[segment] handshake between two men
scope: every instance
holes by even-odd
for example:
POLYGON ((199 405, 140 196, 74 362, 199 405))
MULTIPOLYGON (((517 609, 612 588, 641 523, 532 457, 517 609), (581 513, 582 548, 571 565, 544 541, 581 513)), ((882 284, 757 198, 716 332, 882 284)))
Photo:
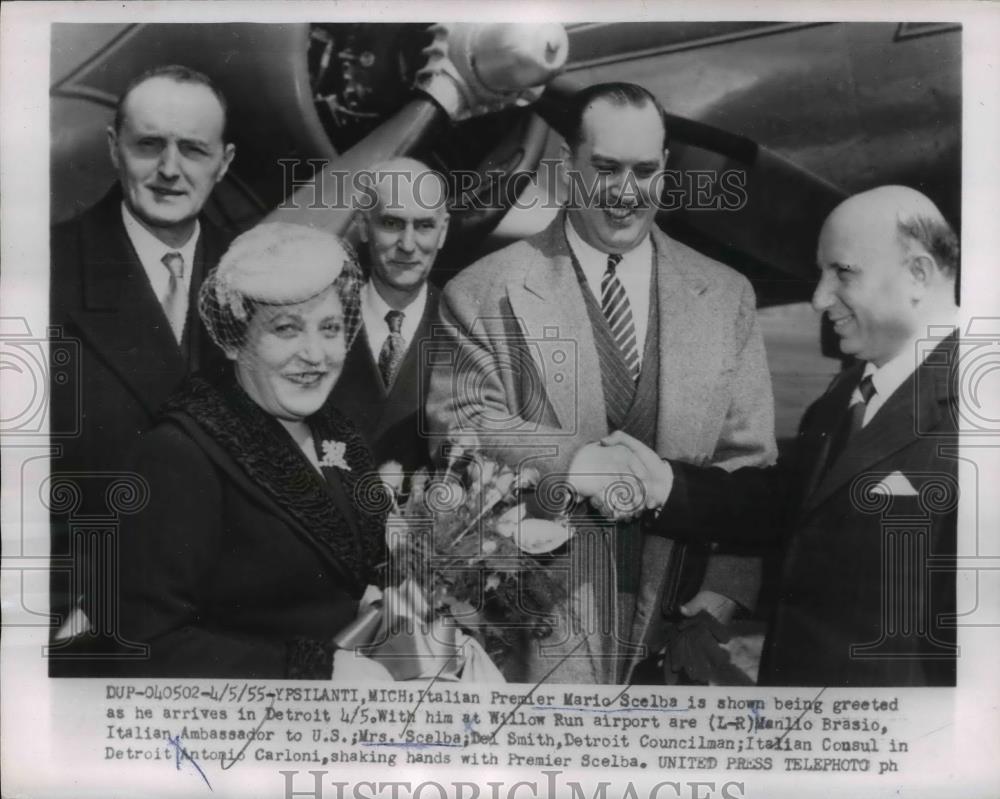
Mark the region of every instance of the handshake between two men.
MULTIPOLYGON (((581 500, 588 500, 592 507, 606 517, 615 521, 626 521, 640 517, 645 513, 658 514, 670 496, 674 480, 674 474, 671 465, 648 446, 623 431, 615 431, 600 440, 583 446, 577 452, 570 464, 569 481, 581 500)), ((704 611, 716 621, 726 625, 730 621, 738 606, 733 600, 716 592, 702 590, 678 609, 684 616, 693 617, 704 611)))
MULTIPOLYGON (((569 466, 569 481, 580 501, 586 500, 599 513, 616 522, 626 522, 650 515, 645 521, 653 521, 667 503, 674 485, 674 471, 670 463, 636 438, 620 430, 580 447, 569 466)), ((729 654, 718 646, 729 640, 728 626, 739 605, 727 596, 714 591, 702 589, 676 609, 684 619, 667 626, 666 651, 648 661, 661 676, 649 681, 675 683, 682 673, 697 683, 747 684, 749 677, 730 662, 729 654)), ((649 679, 637 673, 632 676, 633 681, 644 682, 649 679)), ((638 529, 651 531, 653 527, 642 524, 638 529)))
POLYGON ((602 439, 585 445, 578 450, 570 464, 569 481, 580 499, 589 501, 594 508, 610 519, 617 521, 633 519, 647 512, 658 512, 669 497, 673 483, 673 472, 669 464, 649 447, 623 431, 615 431, 602 439))

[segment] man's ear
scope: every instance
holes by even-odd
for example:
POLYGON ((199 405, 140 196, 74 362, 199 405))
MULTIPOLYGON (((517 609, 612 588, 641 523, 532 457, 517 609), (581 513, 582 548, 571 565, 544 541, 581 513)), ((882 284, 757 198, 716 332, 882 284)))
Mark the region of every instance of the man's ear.
POLYGON ((936 280, 939 270, 933 258, 925 252, 919 252, 910 256, 907 263, 907 268, 915 291, 918 297, 922 295, 931 288, 932 283, 936 280))
POLYGON ((232 143, 228 143, 224 145, 223 158, 221 165, 215 180, 216 183, 220 182, 227 172, 229 167, 235 156, 235 145, 232 143))
POLYGON ((447 235, 448 228, 450 220, 450 216, 447 212, 443 214, 441 221, 441 227, 437 244, 437 248, 439 249, 444 245, 447 235))
POLYGON ((571 184, 570 177, 571 170, 575 169, 573 152, 567 142, 563 141, 560 145, 560 156, 561 160, 558 172, 558 185, 562 187, 563 193, 561 201, 565 202, 569 192, 569 188, 571 184))
POLYGON ((106 130, 107 134, 110 160, 116 171, 119 167, 119 159, 117 149, 117 134, 113 125, 109 125, 106 130))
POLYGON ((572 168, 573 160, 573 152, 567 142, 563 141, 560 145, 560 155, 563 171, 572 168))

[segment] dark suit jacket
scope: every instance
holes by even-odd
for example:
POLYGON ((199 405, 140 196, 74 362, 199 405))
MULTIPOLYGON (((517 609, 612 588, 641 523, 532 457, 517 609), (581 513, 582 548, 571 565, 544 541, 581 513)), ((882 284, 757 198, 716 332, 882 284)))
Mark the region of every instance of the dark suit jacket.
POLYGON ((206 273, 217 264, 230 239, 206 219, 201 218, 201 233, 196 250, 184 343, 179 346, 121 222, 121 189, 116 185, 100 202, 77 217, 53 228, 51 238, 50 322, 55 335, 79 340, 79 380, 52 384, 51 415, 54 433, 79 429, 77 437, 57 439, 63 453, 53 459, 53 471, 120 469, 122 456, 135 444, 141 431, 149 427, 157 410, 190 373, 209 365, 217 366, 222 356, 204 333, 197 311, 197 292, 206 273))
POLYGON ((432 325, 437 318, 439 291, 429 284, 425 309, 395 380, 389 390, 384 386, 363 325, 359 330, 347 354, 342 372, 328 400, 357 425, 372 452, 376 465, 391 460, 399 462, 408 473, 430 463, 429 443, 421 431, 427 429, 424 412, 429 383, 429 368, 420 364, 421 342, 429 339, 432 325))
POLYGON ((759 682, 774 685, 907 686, 955 685, 955 572, 957 501, 957 391, 948 375, 957 342, 953 336, 940 344, 851 440, 829 472, 824 470, 830 439, 841 420, 863 369, 863 363, 839 375, 804 417, 795 452, 773 469, 743 469, 730 473, 672 462, 676 483, 657 524, 664 535, 733 541, 767 541, 785 535, 785 558, 777 607, 766 641, 759 682))
POLYGON ((50 387, 50 426, 53 444, 59 446, 51 461, 54 494, 59 480, 72 483, 79 501, 53 509, 52 554, 59 566, 53 570, 52 612, 61 617, 77 599, 83 586, 70 587, 69 570, 81 573, 82 563, 67 559, 73 549, 68 528, 75 516, 98 514, 113 520, 117 509, 109 506, 108 486, 123 472, 127 453, 135 446, 141 432, 151 426, 155 412, 188 375, 198 369, 217 370, 224 358, 204 333, 197 312, 196 295, 206 272, 215 266, 230 242, 227 236, 203 217, 193 267, 185 340, 180 347, 121 222, 121 189, 116 185, 100 202, 77 217, 54 227, 51 234, 50 337, 52 343, 53 375, 71 373, 71 380, 53 380, 50 387), (71 352, 71 367, 54 368, 62 352, 71 352), (70 350, 56 345, 61 341, 69 342, 70 350))
POLYGON ((132 466, 148 485, 148 501, 138 513, 124 517, 120 531, 121 585, 121 633, 125 641, 149 645, 149 658, 125 663, 126 675, 261 678, 329 678, 334 635, 354 619, 358 600, 366 584, 375 581, 375 566, 384 559, 384 515, 374 512, 358 513, 351 501, 357 484, 371 468, 370 455, 352 423, 329 407, 309 419, 319 456, 324 440, 345 443, 344 459, 350 468, 324 467, 322 478, 277 421, 260 409, 232 380, 216 386, 195 378, 167 404, 165 416, 139 443, 132 466))

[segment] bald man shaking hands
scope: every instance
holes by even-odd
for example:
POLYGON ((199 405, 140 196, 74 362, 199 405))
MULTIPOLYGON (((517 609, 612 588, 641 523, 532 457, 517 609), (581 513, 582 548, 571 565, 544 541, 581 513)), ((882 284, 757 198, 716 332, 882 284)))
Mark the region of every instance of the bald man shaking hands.
MULTIPOLYGON (((886 186, 851 197, 831 212, 822 229, 817 254, 820 276, 812 304, 832 322, 843 354, 857 359, 806 412, 792 456, 772 469, 703 469, 676 462, 663 462, 662 480, 649 490, 667 498, 655 520, 647 519, 647 531, 672 537, 761 543, 783 534, 785 554, 778 603, 766 640, 759 682, 772 685, 893 686, 955 685, 956 654, 954 621, 957 484, 957 400, 953 369, 957 346, 955 289, 959 266, 958 239, 936 207, 922 194, 904 187, 886 186)), ((610 443, 627 443, 638 451, 640 445, 617 432, 610 443)))

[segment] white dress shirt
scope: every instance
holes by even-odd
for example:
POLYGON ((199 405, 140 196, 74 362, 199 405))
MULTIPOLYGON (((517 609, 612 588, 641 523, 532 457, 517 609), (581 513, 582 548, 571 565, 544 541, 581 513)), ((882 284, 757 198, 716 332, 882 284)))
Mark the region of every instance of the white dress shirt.
MULTIPOLYGON (((879 367, 870 362, 866 363, 862 377, 870 375, 876 392, 868 402, 862 422, 862 427, 866 426, 876 413, 888 399, 919 367, 934 348, 938 342, 928 342, 928 336, 910 339, 897 355, 879 367)), ((851 398, 851 405, 862 400, 860 389, 856 387, 851 398)))
MULTIPOLYGON (((641 366, 648 325, 653 251, 651 238, 648 234, 637 246, 622 255, 622 259, 616 269, 616 274, 628 298, 635 328, 637 349, 641 366)), ((580 237, 567 216, 565 223, 565 230, 568 243, 600 308, 601 302, 601 281, 607 269, 608 254, 594 248, 580 237)))
MULTIPOLYGON (((370 279, 361 289, 361 314, 369 345, 374 360, 377 364, 383 345, 391 333, 385 318, 388 312, 393 309, 381 296, 370 279)), ((427 287, 425 282, 414 300, 403 310, 404 316, 400 332, 407 350, 414 337, 425 310, 427 299, 427 287)))
POLYGON ((166 302, 171 273, 162 260, 167 253, 179 252, 183 258, 184 266, 184 275, 182 281, 185 297, 190 297, 191 277, 198 238, 200 234, 200 223, 196 222, 194 232, 182 247, 170 247, 159 240, 138 221, 124 203, 122 203, 122 220, 127 234, 137 254, 156 296, 162 305, 166 302))

